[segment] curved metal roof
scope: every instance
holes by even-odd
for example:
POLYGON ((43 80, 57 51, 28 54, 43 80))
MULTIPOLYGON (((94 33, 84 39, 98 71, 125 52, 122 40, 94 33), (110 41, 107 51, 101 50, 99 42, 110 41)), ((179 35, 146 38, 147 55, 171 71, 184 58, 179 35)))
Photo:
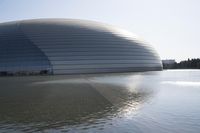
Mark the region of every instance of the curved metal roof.
POLYGON ((0 71, 20 71, 44 69, 52 72, 56 74, 91 73, 112 72, 141 71, 162 70, 162 65, 160 59, 156 52, 151 46, 137 38, 135 35, 125 30, 121 29, 105 24, 91 21, 72 19, 36 19, 32 20, 26 20, 3 23, 0 24, 0 48, 0 71), (38 49, 37 52, 33 52, 29 45, 33 46, 38 49), (7 50, 7 52, 3 52, 2 48, 7 50), (40 50, 43 54, 37 54, 40 50), (33 67, 27 68, 28 64, 33 67), (38 57, 46 60, 37 59, 38 57), (29 61, 29 63, 24 63, 29 61))

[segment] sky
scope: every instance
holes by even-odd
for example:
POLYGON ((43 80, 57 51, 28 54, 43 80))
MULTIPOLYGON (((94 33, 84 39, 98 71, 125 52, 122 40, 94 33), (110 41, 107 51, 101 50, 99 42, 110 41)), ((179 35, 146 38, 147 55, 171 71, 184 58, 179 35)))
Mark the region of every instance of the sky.
POLYGON ((138 36, 143 39, 155 48, 162 59, 174 59, 177 61, 185 60, 189 58, 200 58, 200 0, 0 0, 0 22, 4 22, 18 20, 26 19, 45 18, 70 18, 92 20, 107 23, 127 30, 132 32, 138 36))

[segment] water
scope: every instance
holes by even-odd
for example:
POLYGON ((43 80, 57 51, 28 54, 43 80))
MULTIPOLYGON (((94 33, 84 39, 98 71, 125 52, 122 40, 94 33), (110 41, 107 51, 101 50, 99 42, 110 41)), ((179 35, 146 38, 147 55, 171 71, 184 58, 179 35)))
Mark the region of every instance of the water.
POLYGON ((179 133, 200 133, 200 70, 170 70, 170 71, 135 73, 111 74, 87 75, 63 76, 7 77, 0 77, 0 132, 71 132, 75 133, 79 132, 83 133, 90 132, 129 133, 153 133, 157 132, 162 133, 170 133, 174 132, 179 133))

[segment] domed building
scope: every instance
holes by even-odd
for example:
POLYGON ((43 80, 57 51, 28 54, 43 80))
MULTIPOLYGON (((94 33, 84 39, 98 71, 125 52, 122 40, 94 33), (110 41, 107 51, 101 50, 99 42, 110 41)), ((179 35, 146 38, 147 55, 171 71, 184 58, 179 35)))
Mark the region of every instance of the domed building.
POLYGON ((27 74, 72 74, 95 73, 118 72, 130 72, 153 71, 162 70, 162 63, 157 53, 151 46, 140 40, 132 34, 126 31, 109 25, 91 21, 71 19, 36 19, 32 20, 28 20, 0 23, 0 74, 5 75, 10 74, 14 75, 27 74))

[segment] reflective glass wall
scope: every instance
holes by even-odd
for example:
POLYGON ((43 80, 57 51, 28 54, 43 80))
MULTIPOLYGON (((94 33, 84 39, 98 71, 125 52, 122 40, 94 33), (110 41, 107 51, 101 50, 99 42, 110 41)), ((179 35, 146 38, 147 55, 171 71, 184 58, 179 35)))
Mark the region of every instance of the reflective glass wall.
POLYGON ((17 24, 11 24, 13 25, 7 24, 9 25, 0 26, 0 75, 29 75, 51 73, 51 67, 50 63, 48 59, 40 49, 30 41, 18 27, 17 24))

